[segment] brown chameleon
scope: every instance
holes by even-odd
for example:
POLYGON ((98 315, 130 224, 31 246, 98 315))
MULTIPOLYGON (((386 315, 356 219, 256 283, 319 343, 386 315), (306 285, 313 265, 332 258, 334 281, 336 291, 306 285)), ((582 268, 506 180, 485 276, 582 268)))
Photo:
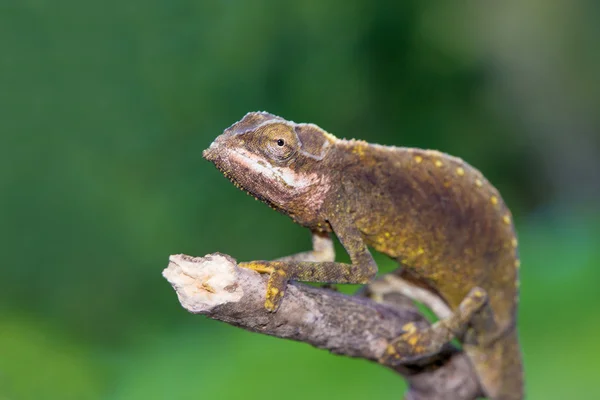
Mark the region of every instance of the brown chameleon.
POLYGON ((367 246, 396 259, 400 267, 394 275, 408 287, 424 289, 441 299, 449 311, 428 329, 419 329, 413 324, 407 324, 402 335, 390 343, 381 361, 387 364, 406 363, 434 353, 455 337, 461 337, 463 348, 473 363, 485 394, 492 399, 521 399, 523 395, 523 378, 520 349, 516 329, 519 260, 516 237, 510 212, 498 192, 477 170, 460 159, 437 151, 377 145, 355 140, 341 140, 312 124, 298 124, 265 112, 253 112, 225 130, 202 155, 237 186, 311 230, 313 237, 313 250, 275 260, 240 263, 242 267, 269 274, 265 307, 274 313, 282 302, 288 280, 336 283, 367 283, 376 275, 377 267, 367 246), (330 232, 336 235, 352 260, 350 264, 336 262, 330 232))

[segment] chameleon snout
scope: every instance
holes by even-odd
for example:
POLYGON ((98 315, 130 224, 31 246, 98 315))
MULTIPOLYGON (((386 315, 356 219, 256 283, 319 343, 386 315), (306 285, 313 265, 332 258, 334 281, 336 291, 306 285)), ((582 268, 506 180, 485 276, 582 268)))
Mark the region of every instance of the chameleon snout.
POLYGON ((211 144, 209 148, 205 149, 202 153, 202 157, 207 160, 210 161, 214 161, 217 157, 218 153, 217 149, 219 145, 216 140, 211 143, 211 144))

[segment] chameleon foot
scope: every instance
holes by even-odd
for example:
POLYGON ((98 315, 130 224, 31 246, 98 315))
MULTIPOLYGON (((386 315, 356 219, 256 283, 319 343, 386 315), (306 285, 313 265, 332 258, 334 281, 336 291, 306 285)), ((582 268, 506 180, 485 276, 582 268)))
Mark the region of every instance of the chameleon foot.
POLYGON ((410 363, 439 352, 441 348, 457 336, 463 333, 474 315, 486 304, 488 297, 486 291, 477 287, 471 290, 463 300, 456 311, 447 318, 443 319, 424 329, 420 329, 413 323, 409 323, 402 327, 404 332, 389 344, 384 354, 379 361, 380 363, 393 366, 401 364, 410 363))
POLYGON ((253 261, 253 262, 238 263, 239 267, 250 269, 260 273, 267 273, 270 275, 267 283, 266 298, 264 306, 270 312, 276 312, 280 305, 285 293, 285 291, 288 281, 287 273, 283 270, 276 267, 278 262, 253 261))

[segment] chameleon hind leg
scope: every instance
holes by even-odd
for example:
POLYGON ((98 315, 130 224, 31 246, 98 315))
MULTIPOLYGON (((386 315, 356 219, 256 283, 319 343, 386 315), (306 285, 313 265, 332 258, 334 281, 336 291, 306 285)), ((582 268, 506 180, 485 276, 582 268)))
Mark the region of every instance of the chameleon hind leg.
POLYGON ((395 365, 413 362, 436 353, 440 351, 442 347, 458 336, 463 334, 473 319, 487 304, 488 297, 486 292, 478 287, 474 287, 462 301, 457 309, 448 316, 425 328, 419 328, 413 323, 406 324, 403 328, 404 332, 397 338, 390 342, 384 354, 379 361, 388 365, 395 365))

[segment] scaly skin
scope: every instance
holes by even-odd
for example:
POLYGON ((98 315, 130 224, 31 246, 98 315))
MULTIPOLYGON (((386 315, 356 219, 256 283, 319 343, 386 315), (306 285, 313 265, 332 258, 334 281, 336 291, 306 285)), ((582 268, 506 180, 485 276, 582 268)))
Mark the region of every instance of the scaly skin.
POLYGON ((436 151, 375 145, 353 140, 340 140, 311 124, 297 124, 267 113, 249 113, 215 140, 203 156, 211 161, 235 184, 312 231, 315 247, 313 251, 273 261, 255 261, 239 265, 270 274, 265 307, 275 312, 283 298, 288 280, 340 283, 367 283, 375 274, 377 269, 367 246, 396 259, 400 265, 398 276, 438 295, 455 312, 426 331, 419 331, 407 325, 405 334, 392 342, 382 360, 408 362, 434 351, 456 336, 462 337, 464 348, 474 364, 485 392, 491 399, 521 399, 523 395, 521 358, 516 332, 516 316, 518 301, 518 249, 511 215, 497 190, 475 169, 460 159, 436 151), (330 232, 335 233, 350 256, 351 264, 335 263, 332 247, 327 238, 330 232))

